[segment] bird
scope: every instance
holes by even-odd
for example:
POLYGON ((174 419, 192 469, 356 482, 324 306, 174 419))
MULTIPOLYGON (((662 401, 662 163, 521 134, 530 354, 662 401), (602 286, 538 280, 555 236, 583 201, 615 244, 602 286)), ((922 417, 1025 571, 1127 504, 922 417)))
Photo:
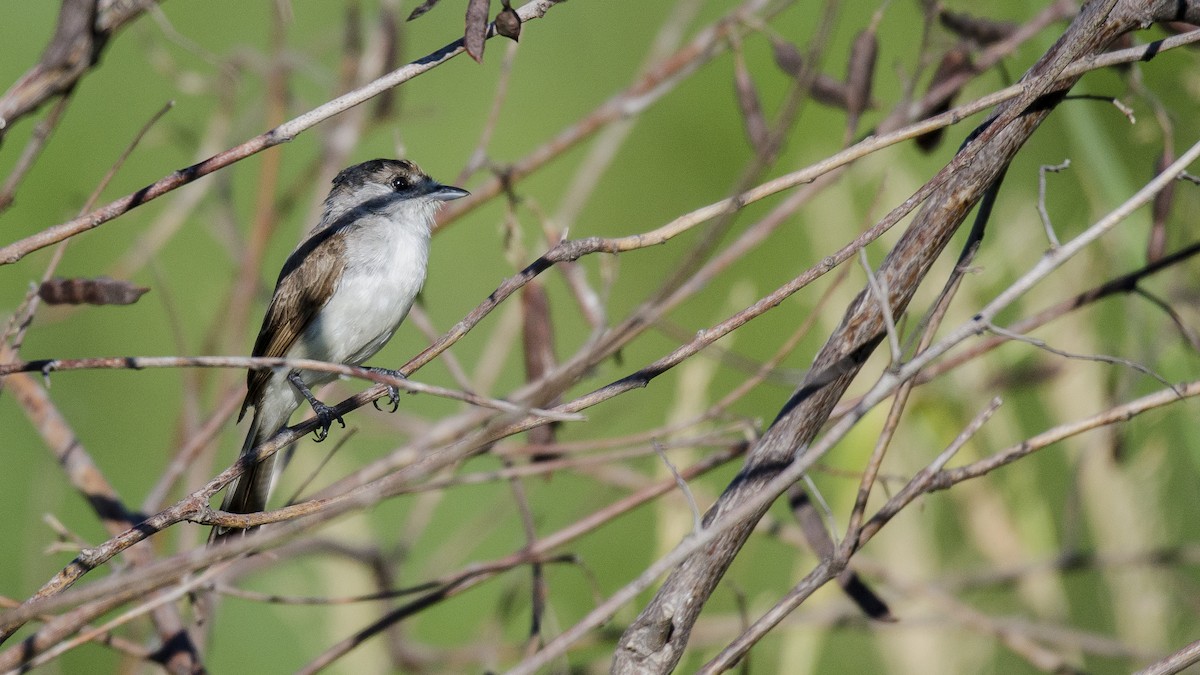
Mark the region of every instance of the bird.
MULTIPOLYGON (((411 161, 403 159, 375 159, 346 168, 334 177, 320 220, 284 262, 251 355, 316 360, 360 367, 388 342, 406 316, 425 282, 431 233, 435 215, 446 202, 470 195, 466 190, 436 182, 411 161)), ((254 410, 241 453, 248 455, 287 426, 292 414, 307 400, 318 420, 317 441, 324 440, 334 420, 345 426, 335 409, 319 401, 311 391, 337 377, 331 373, 277 368, 248 370, 247 391, 237 422, 254 410)), ((240 514, 263 511, 283 463, 278 452, 248 467, 228 490, 220 510, 240 514)), ((210 543, 253 529, 215 527, 210 543)), ((390 386, 388 393, 393 412, 398 404, 398 391, 390 386)), ((372 367, 377 372, 403 378, 399 372, 372 367)))

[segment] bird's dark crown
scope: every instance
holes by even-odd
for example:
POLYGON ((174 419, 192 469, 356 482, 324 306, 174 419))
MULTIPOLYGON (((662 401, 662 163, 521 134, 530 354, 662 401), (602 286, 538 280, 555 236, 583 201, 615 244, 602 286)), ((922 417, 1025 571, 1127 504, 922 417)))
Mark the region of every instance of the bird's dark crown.
POLYGON ((414 163, 408 160, 382 159, 374 159, 343 169, 333 180, 333 193, 351 191, 371 183, 389 186, 398 192, 402 192, 414 187, 421 186, 429 182, 430 178, 414 163))

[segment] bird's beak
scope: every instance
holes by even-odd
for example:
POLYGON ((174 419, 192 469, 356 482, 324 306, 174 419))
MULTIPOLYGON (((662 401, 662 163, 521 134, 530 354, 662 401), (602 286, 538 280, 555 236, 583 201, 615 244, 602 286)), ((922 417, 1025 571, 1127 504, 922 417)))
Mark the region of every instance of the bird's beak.
POLYGON ((468 191, 457 187, 444 185, 435 183, 427 195, 428 197, 442 201, 450 201, 471 195, 468 191))

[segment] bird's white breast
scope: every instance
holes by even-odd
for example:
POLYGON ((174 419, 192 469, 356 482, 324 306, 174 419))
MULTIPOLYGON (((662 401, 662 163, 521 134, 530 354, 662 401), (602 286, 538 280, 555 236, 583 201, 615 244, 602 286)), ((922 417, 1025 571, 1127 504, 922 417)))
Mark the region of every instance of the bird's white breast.
MULTIPOLYGON (((425 280, 428 255, 430 213, 416 213, 367 215, 346 235, 346 267, 333 293, 289 355, 359 366, 376 353, 391 337, 410 309, 425 280), (394 221, 397 216, 407 219, 404 225, 394 221)), ((331 379, 312 373, 312 384, 331 379)))

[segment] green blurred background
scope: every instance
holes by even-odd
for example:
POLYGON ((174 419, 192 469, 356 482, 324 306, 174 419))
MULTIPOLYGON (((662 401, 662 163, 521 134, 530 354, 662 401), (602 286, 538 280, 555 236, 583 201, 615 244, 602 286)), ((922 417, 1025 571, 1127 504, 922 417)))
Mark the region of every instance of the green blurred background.
MULTIPOLYGON (((980 481, 925 500, 896 520, 863 553, 865 575, 880 585, 900 623, 870 625, 835 588, 824 589, 751 654, 757 672, 1036 672, 989 631, 962 617, 963 605, 1002 622, 1084 634, 1036 630, 1091 672, 1121 672, 1197 637, 1197 573, 1186 557, 1171 567, 1127 564, 1062 573, 1043 570, 957 592, 958 605, 931 599, 973 575, 1047 561, 1063 552, 1185 550, 1198 534, 1194 403, 1186 403, 1056 446, 980 481), (1085 640, 1103 638, 1137 651, 1137 656, 1085 640)), ((121 32, 77 91, 63 121, 0 223, 5 243, 71 218, 141 126, 169 99, 176 105, 149 133, 103 194, 104 203, 196 161, 213 113, 224 104, 232 113, 220 150, 268 129, 264 104, 272 19, 270 3, 170 1, 121 32)), ((238 342, 218 344, 242 237, 253 215, 262 154, 201 180, 215 183, 167 243, 129 278, 154 290, 130 308, 41 309, 24 342, 22 358, 248 353, 274 271, 309 226, 310 206, 327 187, 299 183, 318 152, 320 127, 282 146, 282 186, 299 185, 270 246, 252 324, 238 342)), ((1036 212, 1038 166, 1072 159, 1071 171, 1050 176, 1048 208, 1061 239, 1070 238, 1148 180, 1165 141, 1141 88, 1164 102, 1181 148, 1200 132, 1194 106, 1200 91, 1196 53, 1178 50, 1139 68, 1137 77, 1113 70, 1089 74, 1075 91, 1120 97, 1135 110, 1137 125, 1100 101, 1070 101, 1053 114, 1011 168, 983 250, 948 321, 962 320, 1034 262, 1047 245, 1036 212)), ((630 137, 569 230, 571 238, 644 232, 730 193, 752 159, 734 97, 732 58, 725 52, 637 118, 630 137)), ((575 0, 526 25, 489 155, 499 165, 520 158, 633 82, 672 3, 575 0)), ((919 390, 885 471, 907 476, 930 460, 994 394, 1006 405, 964 452, 964 460, 985 456, 1042 430, 1163 386, 1148 376, 1109 364, 1059 359, 1016 343, 919 390)), ((668 317, 686 334, 714 324, 822 259, 915 190, 947 160, 971 126, 951 127, 946 144, 929 156, 905 144, 866 158, 761 246, 668 317)), ((55 374, 50 396, 110 481, 129 504, 139 504, 181 441, 187 414, 210 415, 219 389, 242 374, 148 369, 55 374), (200 380, 197 401, 184 394, 200 380)), ((442 497, 404 497, 329 527, 336 537, 407 551, 396 582, 404 586, 523 546, 519 516, 506 484, 454 488, 442 497)), ((104 540, 103 531, 7 392, 0 400, 3 454, 0 595, 22 600, 72 557, 44 551, 57 537, 41 518, 49 512, 90 543, 104 540)), ((462 56, 400 87, 395 115, 364 134, 350 161, 405 154, 439 179, 451 182, 477 146, 509 43, 492 40, 482 65, 462 56)), ((294 607, 232 599, 224 600, 208 664, 213 672, 288 672, 375 618, 378 606, 294 607)), ((570 546, 587 567, 550 566, 547 634, 566 628, 677 542, 684 501, 676 494, 616 520, 570 546)), ((528 573, 517 570, 402 624, 414 642, 461 657, 437 667, 474 673, 514 663, 529 621, 528 573)), ((1173 382, 1195 378, 1197 357, 1160 310, 1134 297, 1117 297, 1062 321, 1037 336, 1071 352, 1117 354, 1147 365, 1173 382)), ((483 299, 515 268, 505 255, 504 206, 496 200, 437 235, 423 301, 436 328, 443 331, 483 299)), ((755 535, 710 603, 681 672, 692 670, 740 632, 739 607, 755 618, 813 566, 813 556, 780 536, 755 535)), ((588 411, 589 423, 562 427, 563 441, 631 434, 701 409, 746 378, 729 363, 702 356, 641 389, 588 411)), ((335 89, 347 13, 343 2, 291 2, 284 55, 291 72, 287 119, 326 101, 335 89)), ((1141 212, 1001 317, 1014 320, 1143 263, 1149 218, 1141 212)), ((73 240, 58 271, 61 276, 111 275, 167 208, 201 185, 191 185, 73 240)), ((619 321, 665 278, 699 235, 690 233, 661 248, 582 262, 592 282, 616 274, 606 309, 619 321)), ((539 533, 550 533, 626 494, 617 478, 565 472, 525 483, 539 533)), ((922 16, 916 1, 891 4, 881 30, 872 125, 899 99, 918 59, 922 16)), ((344 596, 372 589, 363 570, 324 558, 266 568, 241 585, 280 594, 344 596)), ((6 87, 36 60, 54 30, 56 2, 9 2, 0 20, 0 86, 6 87)), ((757 363, 769 358, 832 284, 828 277, 719 344, 757 363)), ((844 112, 807 103, 769 177, 827 157, 842 146, 844 112)), ((882 417, 877 410, 814 478, 839 519, 844 519, 882 417)), ((365 408, 346 421, 362 430, 322 476, 339 477, 402 442, 387 417, 365 408)), ((468 372, 498 367, 492 394, 500 397, 524 381, 518 351, 504 364, 487 363, 485 335, 515 316, 515 301, 452 350, 468 372)), ((425 55, 462 33, 462 4, 447 1, 403 29, 403 61, 425 55)), ((638 369, 680 344, 671 334, 652 330, 571 390, 578 395, 638 369)), ((589 146, 584 143, 517 186, 520 196, 553 214, 589 146)), ((849 43, 878 3, 849 0, 839 4, 821 70, 841 78, 849 43)), ((768 40, 751 34, 744 51, 769 116, 778 111, 790 81, 773 63, 768 40)), ((858 268, 780 372, 793 378, 803 371, 864 279, 858 268)), ((589 334, 560 276, 546 275, 562 357, 573 352, 589 334)), ((1197 325, 1194 264, 1153 277, 1145 286, 1197 325)), ((10 315, 50 259, 46 249, 0 271, 0 308, 10 315)), ((790 384, 767 381, 730 411, 761 427, 787 398, 790 384)), ((771 30, 805 49, 820 10, 801 2, 770 21, 771 30)), ((119 669, 121 660, 103 647, 84 646, 46 670, 93 672, 119 669)), ((1179 185, 1168 250, 1189 242, 1199 203, 1194 186, 1179 185)), ((190 489, 231 460, 245 430, 228 424, 211 461, 188 477, 190 489)), ((408 322, 375 363, 401 364, 429 342, 408 322)), ((337 672, 380 672, 389 662, 378 639, 338 663, 337 672)), ((570 654, 574 668, 604 670, 614 637, 605 632, 570 654)), ((1014 79, 1054 42, 1062 24, 1040 34, 1004 64, 1014 79)), ((9 173, 37 120, 18 121, 0 148, 0 175, 9 173)), ((433 420, 459 407, 430 397, 408 397, 400 415, 433 420)), ((711 502, 737 469, 732 464, 694 484, 702 508, 711 502)), ((527 262, 546 246, 529 210, 518 212, 527 262)), ((986 8, 1014 21, 1031 17, 1044 3, 1017 1, 986 8)), ((701 2, 687 35, 730 11, 730 3, 701 2)), ((195 525, 159 536, 164 553, 204 536, 195 525)), ((663 474, 657 458, 629 461, 630 482, 663 474)), ((913 306, 926 307, 953 262, 943 260, 913 306)), ((970 97, 1005 85, 1007 74, 993 71, 967 89, 970 97)), ((778 196, 739 213, 735 233, 778 203, 778 196)), ((418 374, 421 381, 454 386, 438 361, 418 374)), ((313 467, 325 450, 303 441, 296 463, 313 467)), ((899 229, 867 249, 877 266, 899 229)), ((377 4, 360 2, 362 22, 370 30, 377 4)), ((461 471, 499 468, 486 455, 461 471)), ((609 628, 618 632, 638 608, 621 612, 609 628)), ((772 517, 790 528, 784 508, 772 517)))

